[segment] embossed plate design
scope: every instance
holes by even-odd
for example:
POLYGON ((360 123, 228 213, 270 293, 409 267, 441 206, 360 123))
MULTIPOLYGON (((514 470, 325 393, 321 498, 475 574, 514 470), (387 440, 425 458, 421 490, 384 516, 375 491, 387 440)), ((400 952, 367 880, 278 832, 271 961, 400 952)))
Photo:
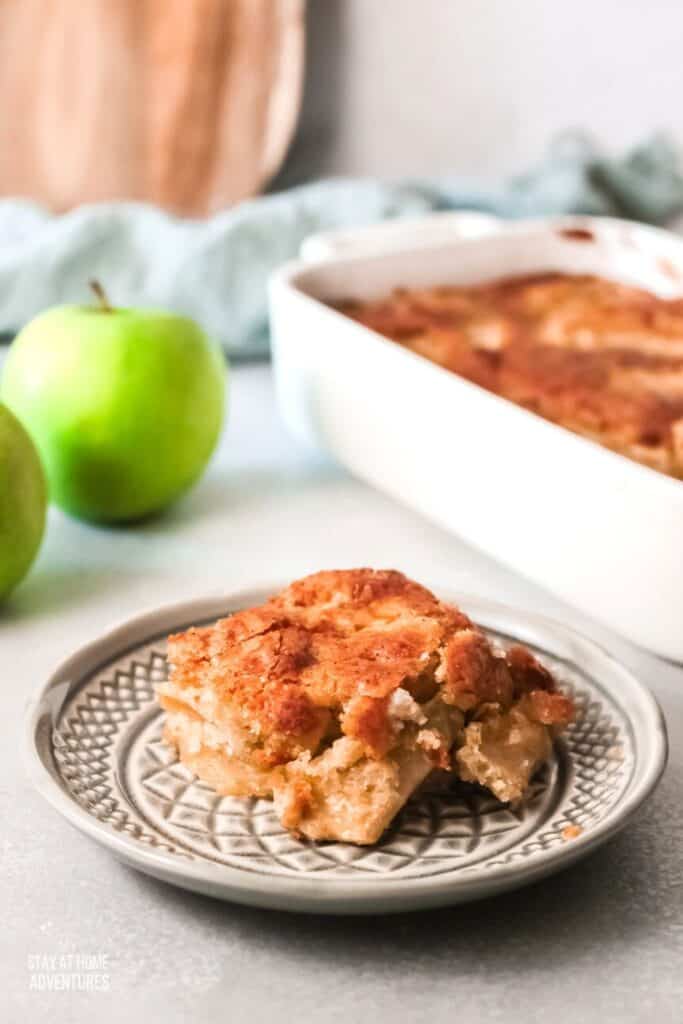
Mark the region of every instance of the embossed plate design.
POLYGON ((536 776, 523 806, 512 809, 472 786, 425 787, 411 800, 378 844, 368 847, 296 840, 282 828, 268 801, 220 797, 187 770, 160 738, 163 716, 154 699, 154 684, 166 678, 165 635, 262 601, 274 588, 182 604, 143 615, 84 647, 58 669, 28 711, 28 766, 33 783, 65 817, 129 864, 166 881, 221 898, 280 909, 338 913, 389 912, 463 902, 528 883, 574 861, 618 830, 657 784, 666 760, 666 732, 655 700, 622 665, 590 641, 553 622, 483 600, 450 595, 503 646, 514 640, 527 643, 556 674, 577 704, 577 719, 555 746, 553 760, 536 776))

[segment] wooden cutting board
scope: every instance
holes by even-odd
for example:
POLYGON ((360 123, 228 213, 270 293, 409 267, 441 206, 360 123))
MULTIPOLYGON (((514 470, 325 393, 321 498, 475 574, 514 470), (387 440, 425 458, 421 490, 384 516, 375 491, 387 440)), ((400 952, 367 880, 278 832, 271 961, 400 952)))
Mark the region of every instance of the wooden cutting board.
POLYGON ((81 203, 112 199, 148 200, 182 215, 205 215, 258 192, 280 166, 294 131, 304 79, 304 0, 0 0, 0 196, 30 196, 61 212, 81 203))

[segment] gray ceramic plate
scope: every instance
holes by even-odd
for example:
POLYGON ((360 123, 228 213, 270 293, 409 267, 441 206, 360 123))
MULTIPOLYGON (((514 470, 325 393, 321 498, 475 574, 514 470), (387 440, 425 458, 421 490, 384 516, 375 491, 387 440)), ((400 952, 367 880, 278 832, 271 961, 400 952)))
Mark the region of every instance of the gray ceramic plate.
POLYGON ((377 913, 452 904, 487 896, 528 883, 576 861, 620 829, 657 784, 666 760, 666 732, 656 702, 628 670, 593 643, 555 623, 479 599, 454 598, 503 645, 517 639, 531 646, 573 695, 578 707, 577 720, 556 745, 553 760, 535 779, 523 807, 513 809, 470 787, 441 792, 425 791, 413 798, 377 846, 366 848, 337 843, 316 844, 295 839, 282 829, 268 801, 219 797, 184 768, 160 739, 163 717, 154 700, 153 685, 166 676, 165 635, 191 624, 205 622, 263 600, 272 589, 186 603, 144 614, 80 649, 56 671, 30 708, 28 718, 28 768, 34 785, 68 820, 132 866, 171 883, 233 901, 288 910, 335 913, 377 913))

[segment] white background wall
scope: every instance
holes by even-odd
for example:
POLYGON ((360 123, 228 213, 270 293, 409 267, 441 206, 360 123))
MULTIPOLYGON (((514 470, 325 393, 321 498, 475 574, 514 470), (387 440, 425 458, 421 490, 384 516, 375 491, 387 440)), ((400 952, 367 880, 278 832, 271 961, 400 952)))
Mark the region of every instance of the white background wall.
POLYGON ((337 173, 392 175, 419 173, 456 173, 491 176, 520 169, 539 158, 549 140, 560 131, 580 125, 614 150, 662 128, 683 139, 683 0, 379 0, 309 0, 309 77, 299 139, 286 176, 337 173))

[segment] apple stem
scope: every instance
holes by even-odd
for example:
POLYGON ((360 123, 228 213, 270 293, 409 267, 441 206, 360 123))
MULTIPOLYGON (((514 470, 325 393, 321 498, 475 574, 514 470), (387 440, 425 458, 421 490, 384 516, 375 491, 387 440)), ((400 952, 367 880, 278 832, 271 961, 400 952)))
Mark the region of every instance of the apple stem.
POLYGON ((98 280, 94 279, 89 281, 89 286, 96 298, 101 312, 109 313, 113 311, 113 310, 105 290, 101 283, 98 280))

